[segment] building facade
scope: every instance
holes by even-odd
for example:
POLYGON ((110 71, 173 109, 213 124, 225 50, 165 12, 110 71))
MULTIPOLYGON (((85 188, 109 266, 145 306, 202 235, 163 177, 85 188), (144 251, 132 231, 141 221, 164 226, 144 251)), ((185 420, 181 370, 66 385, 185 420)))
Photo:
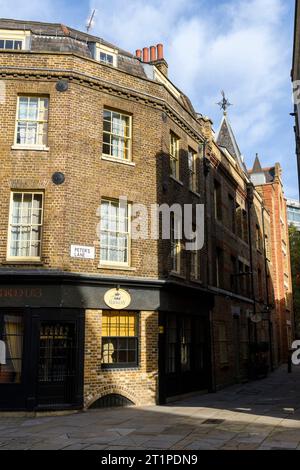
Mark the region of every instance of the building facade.
POLYGON ((287 212, 288 224, 296 227, 299 232, 300 230, 300 203, 296 200, 289 200, 291 199, 287 200, 287 212))
MULTIPOLYGON (((253 186, 226 115, 216 136, 211 121, 195 111, 188 98, 169 81, 162 45, 131 54, 103 40, 61 25, 0 19, 0 157, 1 161, 0 226, 0 408, 18 410, 74 409, 119 404, 146 404, 163 403, 177 396, 201 390, 212 391, 232 383, 245 380, 277 365, 284 355, 275 353, 285 344, 277 345, 276 314, 273 305, 273 252, 265 240, 272 242, 272 214, 265 205, 261 193, 253 186), (154 206, 204 206, 204 248, 192 251, 187 249, 188 238, 181 239, 176 229, 177 219, 169 213, 170 238, 151 236, 152 225, 138 222, 142 212, 148 222, 154 206)), ((193 215, 192 226, 198 225, 193 215)))
POLYGON ((270 168, 262 168, 257 155, 251 174, 251 178, 265 205, 270 214, 270 247, 273 252, 271 256, 273 261, 271 271, 272 286, 274 294, 277 339, 276 343, 276 356, 279 363, 286 362, 288 357, 288 352, 291 347, 294 336, 294 323, 292 291, 292 281, 288 224, 288 213, 286 200, 284 196, 282 180, 282 171, 279 163, 270 168))
POLYGON ((299 198, 300 196, 300 7, 299 0, 295 0, 295 16, 294 37, 293 60, 291 76, 293 84, 294 96, 294 110, 295 124, 294 128, 296 141, 296 151, 298 171, 299 185, 299 198))

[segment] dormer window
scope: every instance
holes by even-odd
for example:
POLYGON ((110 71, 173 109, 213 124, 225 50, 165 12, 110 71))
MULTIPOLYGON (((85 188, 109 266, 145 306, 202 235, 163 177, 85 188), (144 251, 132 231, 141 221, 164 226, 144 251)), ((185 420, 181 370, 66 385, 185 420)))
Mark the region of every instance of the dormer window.
POLYGON ((30 50, 31 35, 31 31, 21 30, 14 30, 0 29, 0 51, 7 51, 30 50))
POLYGON ((23 48, 23 42, 19 40, 11 39, 0 39, 0 49, 3 50, 22 50, 23 48))
POLYGON ((105 63, 109 65, 113 65, 114 61, 114 56, 108 53, 107 53, 100 51, 100 62, 105 63))
POLYGON ((102 44, 97 43, 96 45, 95 54, 94 56, 96 60, 103 64, 109 65, 112 66, 117 67, 117 60, 118 50, 104 45, 102 44))

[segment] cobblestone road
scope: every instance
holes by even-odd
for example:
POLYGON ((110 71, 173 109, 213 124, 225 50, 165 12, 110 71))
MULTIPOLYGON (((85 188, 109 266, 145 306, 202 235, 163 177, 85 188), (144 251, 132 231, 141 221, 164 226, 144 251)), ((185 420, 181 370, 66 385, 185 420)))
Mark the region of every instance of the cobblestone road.
POLYGON ((161 449, 179 450, 184 449, 194 450, 209 449, 300 449, 300 367, 295 367, 292 374, 287 374, 286 368, 282 368, 263 380, 243 385, 237 385, 212 395, 196 396, 167 406, 139 407, 112 409, 92 410, 67 416, 9 417, 2 413, 0 417, 0 450, 11 449, 84 449, 88 450, 161 449))

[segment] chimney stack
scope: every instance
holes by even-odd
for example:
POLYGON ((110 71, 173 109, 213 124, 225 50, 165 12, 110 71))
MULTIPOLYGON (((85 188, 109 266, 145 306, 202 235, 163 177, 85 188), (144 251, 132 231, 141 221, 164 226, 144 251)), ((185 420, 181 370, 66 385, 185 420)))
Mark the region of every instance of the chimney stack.
POLYGON ((143 49, 143 62, 147 62, 145 63, 149 62, 149 48, 145 47, 143 49))
POLYGON ((164 57, 164 51, 163 44, 160 43, 155 46, 145 47, 142 49, 136 49, 136 58, 144 63, 149 63, 155 66, 163 75, 168 76, 168 65, 164 57))

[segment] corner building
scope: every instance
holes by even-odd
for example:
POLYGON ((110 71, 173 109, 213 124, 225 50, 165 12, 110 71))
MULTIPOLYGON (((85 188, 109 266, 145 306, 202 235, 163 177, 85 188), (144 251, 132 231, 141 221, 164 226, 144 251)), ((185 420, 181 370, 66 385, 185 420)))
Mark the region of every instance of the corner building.
MULTIPOLYGON (((267 362, 272 363, 272 311, 256 328, 251 320, 256 314, 255 284, 264 286, 268 271, 263 248, 258 262, 251 251, 253 234, 246 220, 261 201, 248 177, 227 118, 218 140, 214 134, 211 121, 195 111, 188 98, 169 81, 162 45, 131 54, 103 40, 61 25, 1 19, 0 24, 0 157, 1 161, 0 180, 0 408, 10 410, 44 410, 75 409, 116 405, 164 403, 177 396, 202 390, 211 390, 248 377, 252 343, 257 341, 258 330, 268 344, 267 362), (152 204, 206 204, 205 245, 199 253, 185 250, 185 240, 176 240, 175 221, 171 216, 171 240, 157 240, 141 236, 138 240, 131 236, 134 204, 143 204, 150 214, 152 204), (254 262, 259 264, 254 274, 254 262)), ((268 230, 270 220, 268 212, 256 215, 258 230, 268 230)), ((269 305, 262 290, 260 300, 269 305)))

